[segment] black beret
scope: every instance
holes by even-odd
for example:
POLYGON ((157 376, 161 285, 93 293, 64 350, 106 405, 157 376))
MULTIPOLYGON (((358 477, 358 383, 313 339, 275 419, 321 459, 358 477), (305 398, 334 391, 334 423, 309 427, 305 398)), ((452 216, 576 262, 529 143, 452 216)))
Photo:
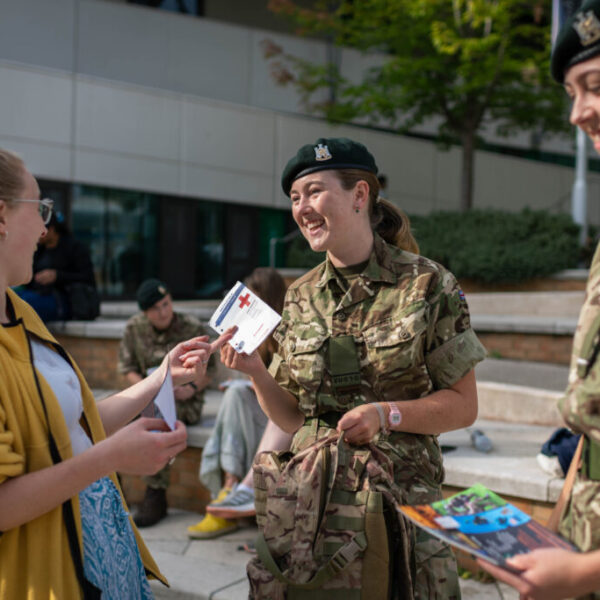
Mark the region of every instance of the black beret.
POLYGON ((292 184, 296 179, 313 172, 329 169, 358 169, 377 174, 378 168, 372 155, 363 144, 346 138, 320 138, 313 144, 308 144, 300 148, 294 157, 289 160, 282 174, 281 183, 284 193, 289 196, 292 184))
POLYGON ((551 66, 552 75, 556 81, 563 84, 566 71, 572 66, 600 54, 600 0, 587 0, 582 5, 566 22, 558 34, 552 55, 551 66))
POLYGON ((152 307, 155 303, 164 298, 170 292, 164 283, 157 279, 146 279, 139 285, 136 295, 139 307, 143 311, 147 310, 152 307))

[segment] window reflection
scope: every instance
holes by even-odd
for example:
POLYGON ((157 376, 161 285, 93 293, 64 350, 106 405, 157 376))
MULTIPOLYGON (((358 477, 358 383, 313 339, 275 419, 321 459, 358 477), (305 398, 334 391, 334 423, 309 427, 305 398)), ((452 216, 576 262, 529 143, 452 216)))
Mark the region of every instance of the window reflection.
POLYGON ((87 244, 90 250, 99 289, 102 295, 110 297, 118 296, 131 297, 144 278, 157 275, 157 256, 158 252, 157 231, 157 201, 152 195, 148 194, 87 186, 74 186, 74 199, 72 207, 72 226, 74 235, 87 244))

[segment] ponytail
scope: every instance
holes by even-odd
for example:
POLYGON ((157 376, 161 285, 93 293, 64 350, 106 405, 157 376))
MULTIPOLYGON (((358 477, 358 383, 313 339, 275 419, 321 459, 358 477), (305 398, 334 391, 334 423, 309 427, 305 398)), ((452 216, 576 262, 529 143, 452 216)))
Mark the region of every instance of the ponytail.
POLYGON ((380 196, 376 201, 371 214, 371 225, 374 231, 380 235, 387 243, 397 246, 401 249, 415 254, 419 254, 419 246, 412 234, 411 230, 409 217, 400 209, 395 206, 389 201, 380 196))
POLYGON ((382 237, 388 243, 401 249, 415 254, 419 254, 419 247, 410 229, 410 220, 406 214, 389 201, 379 196, 380 184, 375 174, 360 169, 340 169, 335 171, 344 189, 349 190, 353 189, 357 182, 363 180, 369 185, 369 209, 370 221, 373 231, 382 237))

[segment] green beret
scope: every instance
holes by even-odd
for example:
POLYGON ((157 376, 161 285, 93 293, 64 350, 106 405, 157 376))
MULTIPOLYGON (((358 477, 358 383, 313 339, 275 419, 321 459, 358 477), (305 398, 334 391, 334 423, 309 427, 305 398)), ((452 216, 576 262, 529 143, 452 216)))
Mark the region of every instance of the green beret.
POLYGON ((566 72, 572 66, 600 54, 600 0, 587 0, 582 5, 566 22, 558 34, 552 55, 551 66, 552 75, 557 82, 563 83, 566 72))
POLYGON ((150 308, 157 302, 165 297, 170 292, 164 283, 157 279, 145 279, 140 285, 136 293, 138 304, 142 311, 148 310, 150 308))
POLYGON ((292 184, 296 179, 317 171, 329 169, 358 169, 377 174, 378 168, 372 155, 363 144, 346 138, 319 138, 315 144, 308 144, 300 148, 294 157, 289 160, 282 174, 281 183, 284 193, 289 197, 292 184))

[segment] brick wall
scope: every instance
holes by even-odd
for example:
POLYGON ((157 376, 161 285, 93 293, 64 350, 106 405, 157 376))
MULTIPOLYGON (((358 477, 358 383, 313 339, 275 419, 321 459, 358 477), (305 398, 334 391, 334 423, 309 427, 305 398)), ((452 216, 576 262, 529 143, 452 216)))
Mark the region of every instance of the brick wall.
POLYGON ((492 358, 499 358, 545 362, 569 365, 573 340, 572 335, 554 335, 511 333, 493 333, 477 332, 478 337, 492 358))
MULTIPOLYGON (((178 455, 170 470, 170 483, 167 493, 168 505, 171 507, 204 514, 206 506, 210 501, 210 493, 200 482, 198 476, 202 452, 199 448, 189 447, 178 455)), ((146 486, 141 477, 129 475, 120 475, 121 483, 124 493, 129 505, 139 503, 143 498, 146 486)))
POLYGON ((82 371, 88 383, 91 388, 112 389, 120 389, 125 387, 125 382, 117 373, 117 365, 119 340, 112 339, 80 337, 60 335, 55 335, 56 339, 72 356, 82 371))

